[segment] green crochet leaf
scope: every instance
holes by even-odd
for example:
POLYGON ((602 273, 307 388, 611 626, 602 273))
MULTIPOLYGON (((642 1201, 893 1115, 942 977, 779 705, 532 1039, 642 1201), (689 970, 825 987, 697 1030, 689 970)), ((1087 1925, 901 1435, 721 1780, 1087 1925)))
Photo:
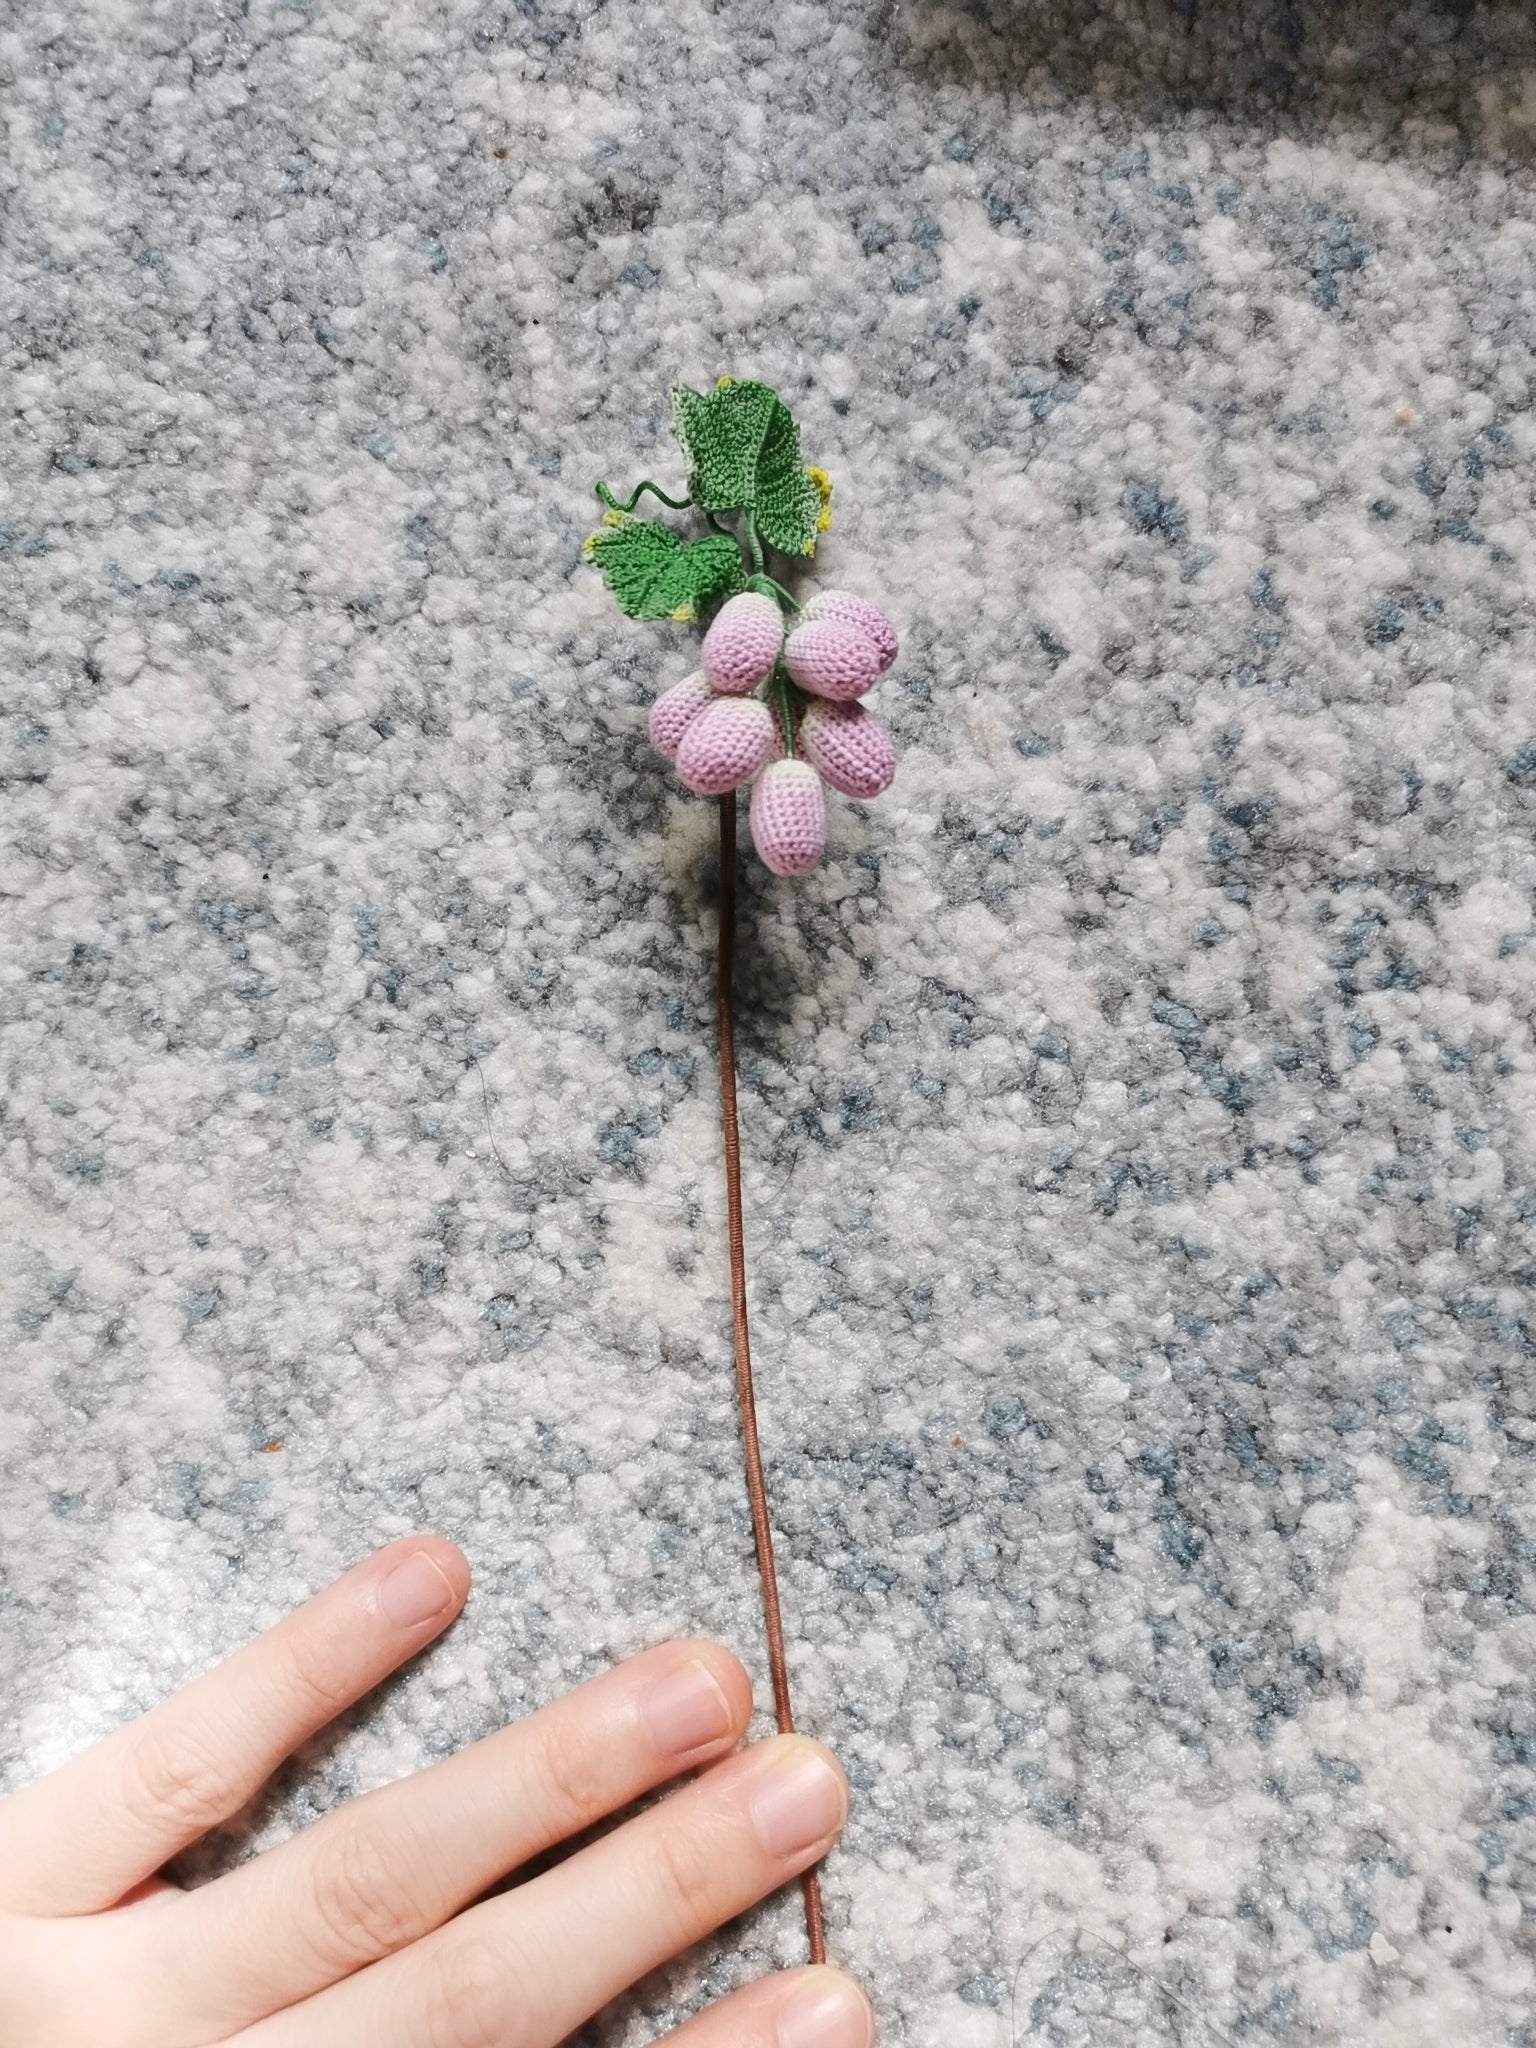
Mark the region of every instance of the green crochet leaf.
POLYGON ((753 516, 760 537, 783 554, 808 556, 814 552, 817 533, 825 526, 826 491, 816 472, 806 469, 801 456, 799 430, 790 412, 770 387, 757 382, 724 379, 707 395, 680 385, 672 389, 673 427, 688 459, 690 492, 695 503, 707 511, 745 510, 753 516))
POLYGON ((711 535, 682 546, 649 595, 646 617, 666 616, 681 622, 694 622, 703 608, 717 598, 733 595, 744 587, 746 579, 739 548, 732 536, 711 535))
POLYGON ((770 545, 787 555, 813 555, 825 503, 811 472, 802 462, 799 429, 787 408, 778 402, 766 432, 758 463, 756 521, 759 534, 770 545))
POLYGON ((775 408, 780 403, 770 388, 759 383, 723 381, 707 395, 678 384, 671 391, 674 431, 688 459, 690 490, 695 502, 707 511, 722 511, 755 506, 757 462, 775 408))
POLYGON ((621 609, 630 617, 646 620, 670 618, 683 622, 696 621, 702 608, 718 596, 732 595, 744 587, 745 577, 737 543, 727 535, 714 535, 689 543, 660 522, 637 519, 610 511, 600 529, 585 542, 584 553, 597 564, 621 609))

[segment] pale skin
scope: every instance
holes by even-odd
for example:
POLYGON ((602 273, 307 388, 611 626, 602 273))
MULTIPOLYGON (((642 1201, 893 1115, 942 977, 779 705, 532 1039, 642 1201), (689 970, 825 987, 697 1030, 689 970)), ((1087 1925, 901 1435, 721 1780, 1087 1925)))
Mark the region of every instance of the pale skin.
MULTIPOLYGON (((276 1848, 189 1892, 157 1875, 170 1858, 243 1807, 285 1757, 449 1626, 467 1597, 469 1565, 445 1540, 412 1535, 379 1551, 222 1664, 56 1771, 0 1803, 0 2048, 542 2048, 551 2048, 636 1980, 817 1862, 843 1826, 847 1786, 828 1751, 798 1735, 739 1747, 751 1712, 750 1680, 734 1656, 707 1641, 673 1641, 639 1654, 435 1767, 345 1804, 276 1848), (538 1874, 487 1900, 484 1894, 533 1858, 665 1786, 666 1795, 538 1874)), ((837 1970, 772 1973, 707 2008, 665 2038, 677 2048, 869 2048, 874 2026, 864 1994, 837 1970)))

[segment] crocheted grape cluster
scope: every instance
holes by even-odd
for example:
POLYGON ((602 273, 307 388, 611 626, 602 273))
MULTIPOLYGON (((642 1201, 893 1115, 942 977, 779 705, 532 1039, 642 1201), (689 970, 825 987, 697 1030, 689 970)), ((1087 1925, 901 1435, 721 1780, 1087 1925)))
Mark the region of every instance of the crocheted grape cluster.
POLYGON ((649 718, 650 739, 694 792, 715 797, 751 782, 750 823, 753 842, 766 865, 777 875, 798 875, 816 864, 826 844, 825 786, 865 800, 888 788, 897 766, 890 734, 859 700, 891 666, 899 649, 895 630, 880 609, 852 592, 822 591, 799 612, 788 636, 779 602, 762 591, 747 590, 723 604, 703 640, 701 668, 656 699, 649 718))

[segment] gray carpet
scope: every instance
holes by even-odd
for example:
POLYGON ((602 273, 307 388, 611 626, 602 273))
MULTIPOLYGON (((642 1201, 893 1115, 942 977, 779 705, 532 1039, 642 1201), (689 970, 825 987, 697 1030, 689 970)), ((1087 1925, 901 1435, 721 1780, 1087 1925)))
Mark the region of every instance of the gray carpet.
MULTIPOLYGON (((693 664, 688 630, 626 622, 579 556, 596 479, 680 481, 665 387, 735 372, 779 386, 836 486, 833 527, 810 576, 884 602, 905 640, 879 698, 903 755, 887 798, 834 806, 828 859, 796 884, 743 857, 742 1104, 763 1410, 800 1711, 846 1763, 856 1803, 825 1885, 835 1954, 871 1986, 892 2044, 1531 2044, 1533 1465, 1533 446, 1536 34, 1520 4, 1010 5, 141 0, 125 8, 23 0, 0 41, 6 119, 1 918, 5 1768, 20 1779, 151 1701, 383 1538, 430 1525, 471 1554, 478 1585, 460 1627, 199 1868, 449 1750, 669 1632, 715 1634, 763 1668, 730 1379, 711 1001, 713 819, 645 745, 646 703, 693 664)), ((765 1907, 592 2027, 604 2048, 649 2041, 706 1997, 800 1951, 795 1898, 765 1907)))

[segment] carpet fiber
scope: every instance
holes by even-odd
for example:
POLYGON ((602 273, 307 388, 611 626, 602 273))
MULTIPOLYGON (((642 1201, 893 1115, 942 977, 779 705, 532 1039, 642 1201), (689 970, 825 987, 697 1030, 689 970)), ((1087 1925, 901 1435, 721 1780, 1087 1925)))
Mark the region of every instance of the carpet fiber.
MULTIPOLYGON (((815 582, 862 590, 897 617, 904 651, 877 694, 903 761, 878 804, 834 802, 828 859, 795 884, 743 856, 740 1045, 760 1394, 799 1710, 846 1764, 855 1806, 825 1882, 833 1952, 871 1986, 889 2043, 1529 2045, 1536 1773, 1532 1354, 1536 704, 1533 700, 1536 32, 1520 4, 893 5, 497 0, 23 0, 0 35, 5 121, 0 881, 5 1769, 18 1782, 155 1699, 383 1538, 430 1525, 470 1553, 477 1589, 454 1634, 195 1864, 199 1876, 675 1631, 719 1636, 763 1672, 731 1380, 711 992, 714 817, 646 746, 646 704, 694 662, 689 630, 624 621, 581 556, 597 479, 680 483, 666 385, 756 375, 782 389, 836 490, 815 582)), ((643 1987, 589 2036, 625 2048, 801 1947, 792 1893, 643 1987)))

